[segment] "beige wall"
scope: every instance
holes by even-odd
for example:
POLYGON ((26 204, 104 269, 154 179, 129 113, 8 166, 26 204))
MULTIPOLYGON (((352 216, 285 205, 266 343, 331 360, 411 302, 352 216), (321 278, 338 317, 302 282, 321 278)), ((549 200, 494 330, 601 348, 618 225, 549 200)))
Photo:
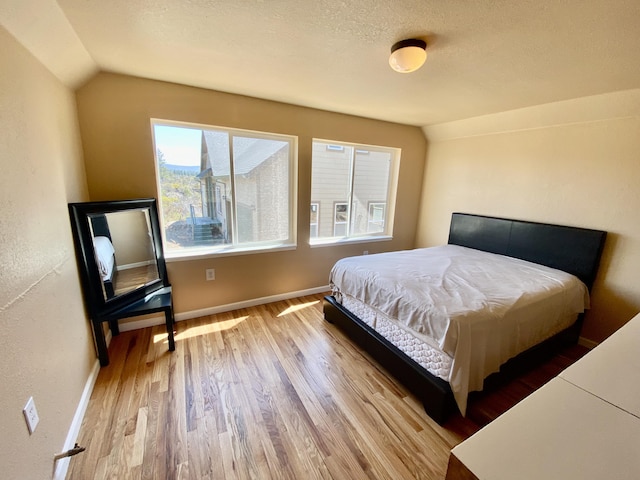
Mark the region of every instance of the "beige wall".
POLYGON ((86 200, 87 194, 81 152, 74 95, 59 82, 2 28, 0 28, 0 112, 0 157, 2 164, 0 179, 0 369, 0 408, 2 415, 0 442, 1 477, 9 479, 44 479, 52 477, 54 455, 62 450, 77 406, 96 358, 89 324, 84 311, 66 202, 86 200), (21 411, 30 396, 34 398, 41 421, 33 435, 29 434, 21 411))
POLYGON ((299 141, 299 168, 298 249, 290 251, 169 263, 169 272, 175 288, 178 313, 325 285, 329 269, 336 259, 348 255, 439 244, 445 242, 451 211, 463 211, 604 229, 610 232, 583 336, 600 341, 640 310, 640 287, 636 286, 640 261, 639 183, 640 175, 640 91, 635 91, 545 106, 427 128, 430 144, 425 168, 426 145, 423 132, 416 128, 182 86, 111 74, 98 74, 75 95, 62 85, 5 31, 0 27, 0 100, 0 156, 3 168, 0 183, 0 325, 2 434, 0 440, 2 478, 50 478, 54 454, 61 451, 82 391, 96 360, 90 328, 83 308, 66 205, 70 202, 156 196, 150 117, 298 135, 299 141), (311 138, 400 147, 402 155, 393 241, 311 249, 308 244, 311 138), (21 410, 29 397, 34 396, 41 422, 33 436, 27 432, 21 410), (216 281, 204 281, 205 268, 216 268, 216 281), (79 134, 80 130, 86 161, 83 165, 79 134))
POLYGON ((156 259, 150 233, 150 225, 147 214, 149 209, 133 211, 111 212, 106 214, 113 245, 115 252, 116 263, 118 268, 128 267, 132 264, 143 264, 151 261, 155 263, 156 259))
POLYGON ((156 118, 293 135, 298 136, 298 249, 290 251, 173 262, 168 264, 170 279, 174 287, 176 312, 180 313, 327 285, 330 266, 339 258, 349 255, 413 247, 426 148, 423 132, 418 128, 321 111, 263 100, 131 77, 102 73, 76 92, 89 190, 92 201, 157 196, 150 119, 156 118), (311 142, 313 137, 349 142, 397 147, 402 149, 394 233, 393 241, 335 247, 310 248, 308 242, 311 160, 311 142), (216 268, 216 281, 205 281, 205 268, 216 268))
POLYGON ((600 342, 636 314, 640 308, 640 89, 544 106, 427 128, 425 132, 429 142, 416 246, 430 246, 446 242, 451 212, 458 211, 601 229, 609 232, 599 274, 592 293, 592 308, 588 313, 582 336, 600 342))

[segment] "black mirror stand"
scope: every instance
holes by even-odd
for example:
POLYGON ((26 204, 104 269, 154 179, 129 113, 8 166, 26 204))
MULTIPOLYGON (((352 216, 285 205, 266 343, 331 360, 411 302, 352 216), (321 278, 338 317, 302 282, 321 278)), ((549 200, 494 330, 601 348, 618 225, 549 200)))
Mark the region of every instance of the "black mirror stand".
POLYGON ((114 336, 119 334, 118 320, 124 318, 159 312, 164 312, 168 337, 168 351, 175 351, 174 328, 174 319, 171 286, 166 286, 149 294, 143 298, 112 312, 92 318, 93 329, 100 365, 105 366, 109 364, 109 357, 102 323, 107 321, 114 336))

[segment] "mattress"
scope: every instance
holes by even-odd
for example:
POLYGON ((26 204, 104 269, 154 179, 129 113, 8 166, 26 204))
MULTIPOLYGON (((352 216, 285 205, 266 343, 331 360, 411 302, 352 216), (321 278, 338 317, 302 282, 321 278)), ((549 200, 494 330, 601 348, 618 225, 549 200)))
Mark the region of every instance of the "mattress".
POLYGON ((433 375, 448 382, 453 360, 450 356, 440 350, 435 346, 430 344, 426 339, 422 339, 384 314, 348 295, 342 295, 342 305, 347 309, 393 344, 413 360, 433 375))
POLYGON ((346 258, 337 262, 331 271, 330 280, 335 296, 347 309, 356 308, 355 301, 368 306, 374 314, 372 327, 377 330, 389 328, 378 325, 379 319, 390 322, 402 332, 420 341, 434 351, 451 359, 448 375, 435 374, 449 382, 461 413, 465 414, 468 392, 482 389, 484 379, 509 359, 571 325, 589 305, 588 289, 578 278, 565 272, 513 258, 453 245, 346 258))

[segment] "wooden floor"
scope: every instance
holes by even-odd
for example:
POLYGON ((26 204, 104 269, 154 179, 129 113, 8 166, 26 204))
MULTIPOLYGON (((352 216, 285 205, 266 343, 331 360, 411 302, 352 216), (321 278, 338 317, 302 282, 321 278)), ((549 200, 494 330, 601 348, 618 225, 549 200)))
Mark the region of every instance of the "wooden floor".
POLYGON ((425 415, 421 405, 322 316, 322 295, 315 295, 176 323, 176 351, 169 354, 163 326, 122 333, 111 341, 109 366, 101 369, 77 442, 87 450, 71 459, 67 479, 382 479, 444 479, 450 449, 578 359, 586 350, 579 347, 570 348, 536 370, 492 392, 473 396, 466 419, 457 414, 442 428, 425 415))

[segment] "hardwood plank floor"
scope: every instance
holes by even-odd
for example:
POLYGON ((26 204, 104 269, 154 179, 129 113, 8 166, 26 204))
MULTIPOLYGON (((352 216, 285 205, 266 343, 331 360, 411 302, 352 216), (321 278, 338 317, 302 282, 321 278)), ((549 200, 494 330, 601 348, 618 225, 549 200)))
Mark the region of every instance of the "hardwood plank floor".
POLYGON ((466 419, 457 414, 441 427, 428 417, 417 400, 332 325, 323 320, 321 294, 180 322, 176 326, 176 352, 169 353, 163 326, 121 333, 109 345, 111 364, 100 371, 77 442, 87 450, 71 459, 67 479, 441 479, 445 476, 450 449, 571 364, 587 351, 581 347, 571 347, 535 370, 491 392, 474 395, 466 419))

